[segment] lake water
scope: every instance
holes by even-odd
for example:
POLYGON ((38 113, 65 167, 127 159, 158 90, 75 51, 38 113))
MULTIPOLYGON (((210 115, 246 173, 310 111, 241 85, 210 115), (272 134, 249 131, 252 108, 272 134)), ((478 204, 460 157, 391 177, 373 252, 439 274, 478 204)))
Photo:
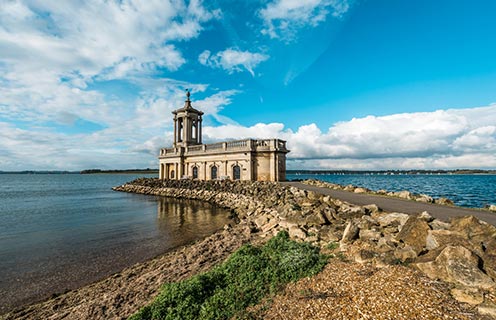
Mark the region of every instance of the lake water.
POLYGON ((135 263, 149 259, 177 247, 205 237, 220 229, 229 221, 228 212, 203 202, 171 199, 112 191, 110 187, 120 185, 137 177, 129 174, 96 174, 90 175, 68 174, 0 174, 0 314, 16 306, 89 283, 119 271, 135 263))
POLYGON ((398 191, 407 190, 414 193, 420 193, 429 195, 436 198, 441 197, 445 197, 452 200, 459 206, 480 208, 490 204, 496 204, 496 175, 368 175, 360 174, 338 175, 321 174, 301 175, 288 174, 286 179, 317 179, 342 185, 346 185, 350 184, 376 190, 384 189, 390 191, 398 191))

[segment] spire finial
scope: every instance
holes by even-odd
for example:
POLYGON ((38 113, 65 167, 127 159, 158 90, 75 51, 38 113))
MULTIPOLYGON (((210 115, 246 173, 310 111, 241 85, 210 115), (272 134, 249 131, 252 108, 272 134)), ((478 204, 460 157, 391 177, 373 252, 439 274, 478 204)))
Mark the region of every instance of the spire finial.
POLYGON ((190 101, 190 93, 189 89, 186 89, 187 102, 188 101, 190 101))

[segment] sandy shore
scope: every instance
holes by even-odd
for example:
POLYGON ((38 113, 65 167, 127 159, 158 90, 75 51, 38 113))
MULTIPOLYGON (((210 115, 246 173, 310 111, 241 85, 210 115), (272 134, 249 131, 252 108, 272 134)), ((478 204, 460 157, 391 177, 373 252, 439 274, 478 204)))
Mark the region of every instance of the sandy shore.
POLYGON ((125 319, 154 298, 158 293, 160 286, 166 282, 177 281, 207 270, 224 260, 230 254, 246 242, 254 240, 254 236, 250 232, 250 228, 245 224, 241 223, 229 229, 220 231, 206 238, 191 245, 180 248, 152 260, 132 266, 103 280, 37 304, 20 308, 0 317, 2 319, 125 319))

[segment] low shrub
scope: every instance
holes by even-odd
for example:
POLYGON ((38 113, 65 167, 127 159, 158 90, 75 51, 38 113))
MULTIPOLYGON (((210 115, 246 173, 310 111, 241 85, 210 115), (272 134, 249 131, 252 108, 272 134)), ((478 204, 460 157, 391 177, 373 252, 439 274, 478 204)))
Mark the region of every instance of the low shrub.
POLYGON ((159 295, 150 305, 146 306, 130 318, 131 320, 146 319, 228 319, 238 316, 242 316, 244 310, 249 306, 259 303, 263 297, 275 293, 288 282, 295 281, 303 277, 311 276, 321 271, 327 261, 327 257, 319 253, 319 249, 307 243, 298 243, 289 239, 288 233, 283 231, 269 241, 262 247, 255 247, 251 245, 245 245, 235 252, 222 264, 205 273, 197 275, 183 281, 164 285, 159 295))

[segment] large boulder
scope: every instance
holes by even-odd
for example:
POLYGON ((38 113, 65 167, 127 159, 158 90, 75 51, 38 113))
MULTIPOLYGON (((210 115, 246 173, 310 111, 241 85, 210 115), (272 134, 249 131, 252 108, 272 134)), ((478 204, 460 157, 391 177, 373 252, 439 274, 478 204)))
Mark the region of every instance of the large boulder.
POLYGON ((429 230, 427 235, 426 242, 426 249, 430 251, 439 248, 443 248, 449 245, 454 246, 462 246, 470 249, 480 256, 483 252, 481 246, 475 245, 465 238, 464 234, 460 232, 456 231, 446 230, 429 230))
POLYGON ((484 221, 482 221, 473 216, 465 216, 451 219, 451 225, 450 230, 462 233, 465 237, 473 243, 479 245, 483 246, 488 247, 488 242, 492 239, 496 238, 496 227, 492 226, 484 221))
POLYGON ((469 287, 475 287, 483 289, 487 289, 494 288, 495 284, 492 279, 479 269, 480 262, 480 258, 470 250, 461 246, 446 246, 441 252, 434 261, 414 263, 414 265, 432 279, 439 279, 448 282, 458 284, 469 287))
POLYGON ((417 255, 423 251, 426 245, 426 240, 428 233, 430 229, 427 222, 414 216, 410 216, 402 228, 400 232, 396 235, 396 239, 412 247, 415 251, 417 255))

